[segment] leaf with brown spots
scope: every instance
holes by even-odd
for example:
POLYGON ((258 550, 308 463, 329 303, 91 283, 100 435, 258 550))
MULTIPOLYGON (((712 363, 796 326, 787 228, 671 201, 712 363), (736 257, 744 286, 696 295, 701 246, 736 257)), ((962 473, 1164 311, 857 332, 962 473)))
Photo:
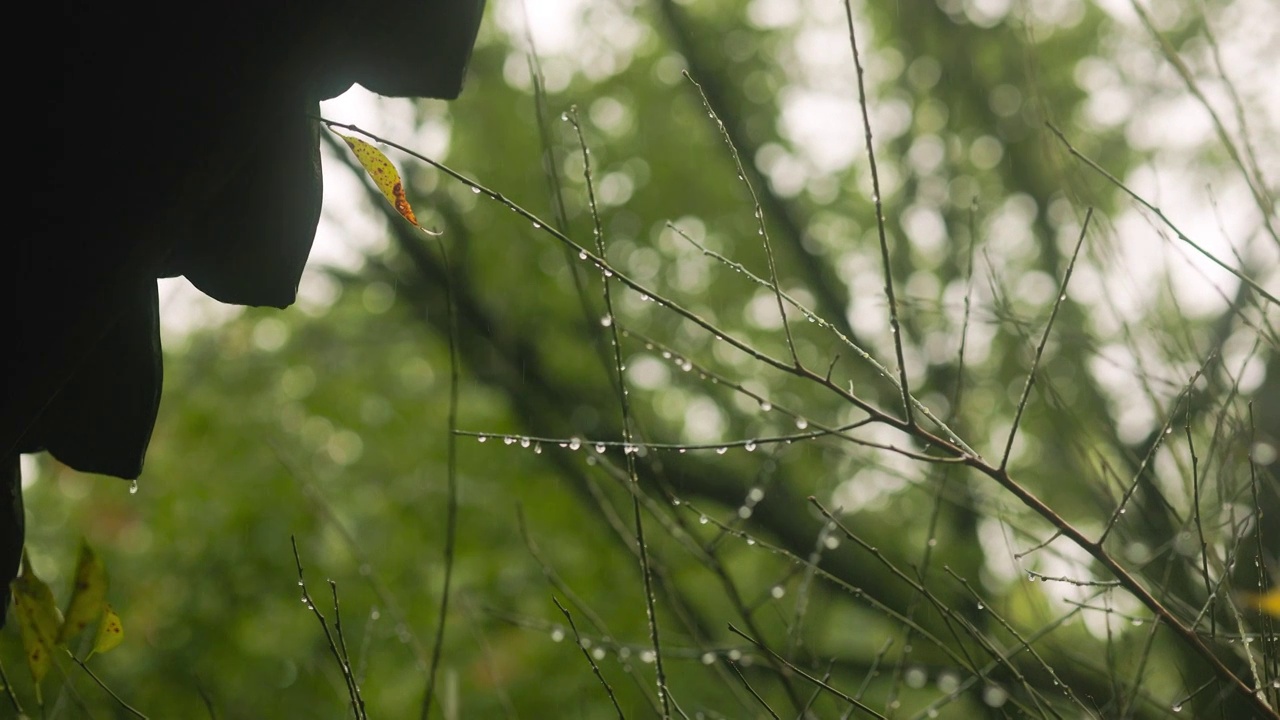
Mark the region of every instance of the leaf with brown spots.
POLYGON ((109 604, 105 604, 91 654, 108 652, 118 646, 123 640, 123 630, 120 617, 115 613, 109 604))
POLYGON ((398 213, 424 232, 431 232, 419 225, 407 197, 402 180, 393 163, 376 147, 358 138, 335 133, 344 140, 375 184, 398 213))
POLYGON ((36 686, 37 700, 40 700, 40 683, 49 670, 56 641, 62 622, 61 614, 56 605, 51 591, 47 585, 35 575, 25 551, 22 560, 22 573, 11 585, 16 615, 18 619, 28 666, 36 686))
POLYGON ((100 615, 104 608, 108 583, 104 564, 90 546, 82 540, 79 556, 74 578, 74 585, 57 642, 61 645, 76 636, 100 615))

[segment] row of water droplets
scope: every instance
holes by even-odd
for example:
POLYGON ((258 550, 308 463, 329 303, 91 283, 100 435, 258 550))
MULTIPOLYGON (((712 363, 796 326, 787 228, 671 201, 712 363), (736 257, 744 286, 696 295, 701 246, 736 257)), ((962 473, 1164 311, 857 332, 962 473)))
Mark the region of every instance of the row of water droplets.
MULTIPOLYGON (((624 664, 637 660, 644 664, 653 664, 657 656, 651 648, 634 648, 628 645, 616 644, 609 637, 597 642, 588 637, 581 637, 578 642, 579 647, 588 652, 595 661, 605 660, 612 652, 617 661, 624 664)), ((711 665, 720 659, 748 666, 754 663, 754 657, 735 648, 724 650, 706 650, 697 657, 703 665, 711 665)), ((557 625, 552 627, 549 634, 553 643, 563 643, 568 637, 568 633, 564 627, 557 625)))

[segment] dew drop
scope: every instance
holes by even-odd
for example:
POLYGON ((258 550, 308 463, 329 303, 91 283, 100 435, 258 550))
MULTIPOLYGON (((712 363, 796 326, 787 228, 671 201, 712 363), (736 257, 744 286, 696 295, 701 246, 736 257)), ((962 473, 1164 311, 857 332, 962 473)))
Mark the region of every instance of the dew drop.
POLYGON ((704 525, 708 523, 709 522, 709 518, 705 515, 700 515, 699 519, 698 520, 699 524, 703 524, 704 525))
POLYGON ((806 418, 800 417, 795 420, 795 425, 798 429, 803 430, 807 428, 809 424, 806 418))
POLYGON ((481 435, 477 437, 477 442, 480 443, 484 443, 488 440, 487 436, 481 435))
POLYGON ((748 452, 752 452, 756 449, 757 445, 755 441, 749 441, 744 445, 744 449, 748 452))
POLYGON ((473 186, 470 189, 473 194, 480 194, 481 190, 477 187, 473 186))
POLYGON ((578 256, 580 260, 586 260, 588 256, 586 252, 581 250, 578 256))
POLYGON ((542 227, 540 223, 533 221, 532 224, 532 228, 536 230, 541 228, 542 227))
POLYGON ((574 437, 569 440, 568 447, 571 450, 578 450, 581 446, 581 441, 576 437, 574 437))
POLYGON ((613 320, 610 316, 605 316, 600 321, 601 325, 606 328, 612 326, 613 320))
POLYGON ((780 585, 776 585, 771 588, 770 595, 775 599, 781 599, 785 594, 785 588, 780 585))
POLYGON ((131 480, 129 488, 130 495, 138 493, 138 484, 137 480, 131 480))
POLYGON ((595 447, 595 451, 600 454, 603 454, 607 447, 603 444, 597 444, 595 447))
POLYGON ((768 412, 772 410, 772 404, 767 400, 761 400, 759 404, 760 408, 763 412, 768 412))
POLYGON ((715 450, 716 454, 721 455, 722 455, 726 453, 728 448, 726 447, 720 447, 715 450))
POLYGON ((530 438, 524 437, 520 439, 519 443, 522 448, 528 448, 531 443, 530 438))
POLYGON ((551 637, 552 641, 558 643, 563 641, 565 637, 564 629, 558 627, 551 630, 551 637))

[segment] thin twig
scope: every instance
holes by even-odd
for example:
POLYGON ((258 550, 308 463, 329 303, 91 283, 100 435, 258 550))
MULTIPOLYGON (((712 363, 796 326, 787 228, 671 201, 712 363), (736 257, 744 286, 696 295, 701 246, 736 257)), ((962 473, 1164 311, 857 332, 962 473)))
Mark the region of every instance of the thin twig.
POLYGON ((457 315, 454 301, 449 260, 446 247, 442 238, 437 237, 442 266, 446 269, 443 286, 448 318, 448 335, 450 366, 450 376, 447 453, 447 500, 444 557, 444 574, 437 622, 425 693, 421 709, 421 720, 427 720, 434 695, 437 669, 442 654, 456 548, 458 508, 457 467, 457 419, 459 400, 460 372, 459 368, 457 315))
POLYGON ((781 720, 780 716, 772 709, 764 699, 751 685, 749 681, 745 678, 736 662, 731 661, 727 663, 741 681, 744 686, 748 691, 770 715, 776 720, 781 720))
POLYGON ((9 680, 3 666, 0 662, 0 680, 3 684, 5 693, 9 699, 15 711, 15 716, 19 717, 23 716, 23 709, 12 684, 9 680))
POLYGON ((1083 162, 1152 213, 1181 240, 1206 258, 1243 282, 1268 301, 1274 304, 1280 304, 1280 300, 1252 279, 1246 276, 1242 272, 1231 267, 1193 241, 1171 222, 1161 210, 1142 197, 1092 159, 1085 156, 1068 141, 1064 133, 1051 123, 1045 123, 1066 147, 1069 153, 1083 162))
MULTIPOLYGON (((634 492, 632 502, 634 528, 643 579, 646 611, 651 641, 655 655, 655 671, 664 720, 669 720, 671 713, 671 701, 661 649, 660 637, 649 552, 646 541, 640 501, 634 492)), ((613 357, 613 371, 616 375, 618 396, 621 413, 623 442, 632 443, 632 420, 616 319, 613 303, 609 272, 603 274, 602 290, 613 357)), ((596 252, 601 259, 606 258, 604 236, 595 196, 590 155, 578 118, 577 112, 575 107, 564 116, 574 129, 579 142, 583 163, 589 210, 592 218, 596 252)), ((638 487, 639 479, 633 454, 625 454, 628 476, 633 486, 638 487)))
POLYGON ((87 674, 89 675, 100 688, 106 692, 126 711, 135 717, 143 720, 147 720, 147 716, 129 704, 121 698, 113 691, 88 667, 86 663, 69 651, 67 651, 67 655, 87 674))
POLYGON ((856 70, 860 109, 862 115, 869 166, 873 187, 873 200, 885 282, 885 288, 890 314, 890 324, 898 365, 900 386, 906 426, 914 425, 913 406, 909 389, 903 347, 903 341, 893 283, 893 277, 878 169, 875 155, 864 80, 864 73, 855 33, 851 4, 849 0, 845 0, 844 4, 851 49, 856 70))
POLYGON ((884 720, 884 716, 858 700, 811 675, 779 655, 755 639, 742 632, 730 623, 727 627, 730 631, 746 640, 762 651, 773 656, 794 672, 815 685, 829 692, 854 706, 872 717, 884 720))
POLYGON ((793 362, 798 368, 801 363, 796 347, 789 319, 786 311, 774 256, 767 229, 763 210, 760 201, 743 165, 738 151, 726 127, 712 106, 702 87, 687 71, 682 71, 683 76, 692 83, 698 91, 703 104, 709 115, 716 123, 722 137, 729 149, 737 171, 738 180, 748 189, 754 208, 754 216, 766 255, 770 278, 770 284, 773 290, 793 362))
POLYGON ((605 689, 617 713, 620 720, 625 720, 625 716, 610 685, 604 677, 593 657, 584 644, 572 616, 568 610, 553 595, 552 600, 565 617, 572 631, 578 646, 590 665, 593 672, 605 689))
POLYGON ((1093 208, 1088 208, 1072 255, 1060 285, 1058 293, 1038 346, 1020 398, 999 467, 1003 471, 1007 466, 1016 434, 1031 391, 1042 356, 1055 320, 1061 307, 1066 302, 1066 291, 1080 250, 1083 245, 1093 214, 1093 208))
POLYGON ((310 595, 305 581, 303 568, 295 536, 290 536, 298 577, 298 584, 301 590, 303 603, 316 617, 322 628, 330 650, 337 662, 347 688, 353 713, 357 720, 363 720, 366 716, 363 703, 358 686, 352 673, 348 658, 335 640, 327 621, 316 605, 310 595))
POLYGON ((1184 428, 1191 460, 1191 477, 1193 493, 1193 517, 1196 527, 1200 546, 1201 572, 1207 599, 1207 612, 1210 622, 1210 638, 1216 637, 1216 615, 1214 608, 1216 601, 1216 596, 1212 590, 1208 567, 1208 549, 1201 519, 1200 475, 1197 457, 1189 419, 1184 428))

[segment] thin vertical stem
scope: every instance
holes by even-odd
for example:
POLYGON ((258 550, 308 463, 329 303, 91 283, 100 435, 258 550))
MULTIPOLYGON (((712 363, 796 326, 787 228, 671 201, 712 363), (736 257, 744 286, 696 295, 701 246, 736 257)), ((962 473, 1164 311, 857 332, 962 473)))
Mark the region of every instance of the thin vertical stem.
POLYGON ((873 201, 885 280, 885 288, 890 314, 890 327, 893 337, 899 373, 899 381, 906 425, 914 425, 913 403, 910 394, 904 356, 902 335, 894 289, 891 263, 879 176, 875 155, 864 80, 864 72, 857 43, 850 1, 845 0, 846 17, 851 49, 856 70, 860 106, 865 132, 865 140, 873 189, 873 201))

